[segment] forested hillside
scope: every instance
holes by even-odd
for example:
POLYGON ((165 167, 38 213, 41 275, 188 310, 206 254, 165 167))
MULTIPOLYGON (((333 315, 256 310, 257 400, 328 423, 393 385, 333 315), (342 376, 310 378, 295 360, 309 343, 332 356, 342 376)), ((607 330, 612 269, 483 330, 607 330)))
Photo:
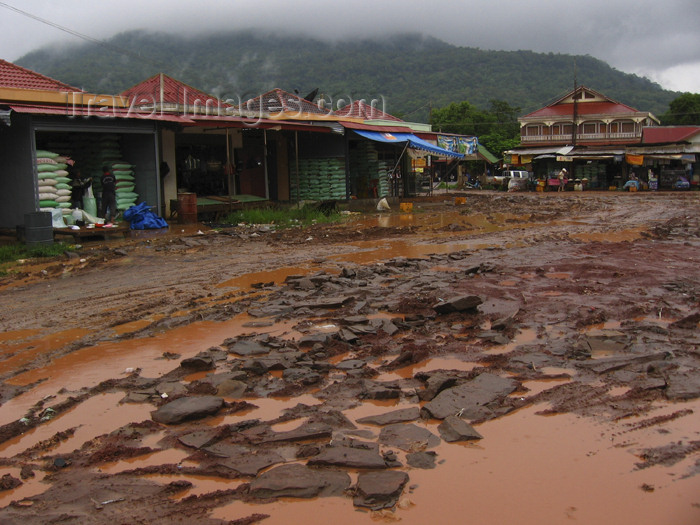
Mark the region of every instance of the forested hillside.
POLYGON ((16 63, 91 92, 118 93, 157 73, 162 72, 223 99, 245 100, 275 87, 304 95, 316 88, 335 104, 340 99, 385 99, 387 111, 408 120, 428 121, 430 109, 465 101, 483 109, 493 100, 505 101, 525 114, 547 104, 573 88, 574 80, 639 110, 662 114, 678 93, 665 90, 647 79, 621 72, 593 57, 523 51, 492 51, 454 46, 433 38, 412 34, 370 40, 364 39, 331 43, 299 36, 284 36, 252 31, 190 37, 140 31, 116 35, 104 45, 88 44, 40 49, 24 56, 16 63))

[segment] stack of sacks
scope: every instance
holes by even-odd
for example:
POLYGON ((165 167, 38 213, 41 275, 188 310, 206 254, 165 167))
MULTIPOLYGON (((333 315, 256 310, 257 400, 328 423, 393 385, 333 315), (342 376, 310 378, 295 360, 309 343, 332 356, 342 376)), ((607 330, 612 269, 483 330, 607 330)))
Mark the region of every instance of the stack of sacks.
POLYGON ((111 164, 111 168, 116 180, 116 195, 117 209, 123 211, 136 204, 139 195, 134 191, 135 187, 133 165, 118 161, 111 164))
POLYGON ((311 200, 344 199, 346 195, 345 165, 343 159, 335 158, 323 158, 319 159, 299 159, 299 172, 297 176, 295 165, 292 169, 292 174, 290 188, 292 198, 297 198, 297 192, 300 200, 311 200))
POLYGON ((71 200, 71 181, 66 170, 67 166, 67 159, 54 152, 43 150, 37 150, 36 155, 36 162, 38 177, 38 188, 39 206, 41 211, 52 211, 53 209, 60 208, 63 214, 70 214, 71 200))

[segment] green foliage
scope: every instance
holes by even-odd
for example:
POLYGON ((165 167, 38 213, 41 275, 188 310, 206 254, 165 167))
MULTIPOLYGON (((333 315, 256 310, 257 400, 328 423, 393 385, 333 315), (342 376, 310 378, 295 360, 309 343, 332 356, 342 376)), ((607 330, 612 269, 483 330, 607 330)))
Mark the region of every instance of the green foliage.
POLYGON ((700 94, 684 93, 669 103, 669 111, 660 117, 663 125, 700 125, 700 94))
POLYGON ((594 57, 523 51, 492 51, 454 46, 433 38, 415 34, 407 34, 384 38, 327 42, 302 36, 289 36, 251 31, 229 32, 193 37, 132 30, 115 36, 106 43, 130 52, 124 55, 104 47, 87 44, 66 48, 44 48, 18 59, 18 64, 86 90, 101 93, 120 93, 159 72, 165 73, 192 86, 234 103, 247 100, 276 87, 292 92, 296 89, 303 95, 318 87, 325 98, 333 103, 333 109, 358 98, 383 100, 387 104, 381 109, 410 121, 428 122, 431 106, 441 108, 466 99, 476 107, 485 108, 495 99, 528 113, 540 108, 572 89, 575 58, 578 82, 640 110, 662 115, 677 93, 665 90, 647 79, 620 72, 594 57))
POLYGON ((276 228, 302 227, 314 224, 339 222, 342 216, 337 212, 333 212, 326 214, 319 210, 317 205, 306 205, 300 208, 295 207, 285 208, 265 208, 241 210, 228 215, 222 222, 228 224, 267 225, 272 225, 276 228))
POLYGON ((488 109, 481 110, 467 102, 453 103, 443 108, 437 109, 432 112, 430 122, 434 130, 467 135, 474 135, 478 137, 480 143, 496 156, 500 156, 501 152, 518 145, 520 141, 519 126, 517 119, 520 108, 510 106, 507 102, 493 99, 489 103, 488 109))

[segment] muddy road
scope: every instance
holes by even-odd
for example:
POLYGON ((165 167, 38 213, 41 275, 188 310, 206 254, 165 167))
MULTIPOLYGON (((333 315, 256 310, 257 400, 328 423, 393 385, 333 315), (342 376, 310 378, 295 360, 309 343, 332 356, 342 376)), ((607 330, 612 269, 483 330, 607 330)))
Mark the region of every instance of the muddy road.
POLYGON ((172 225, 168 232, 143 232, 126 240, 88 241, 63 257, 47 262, 23 261, 0 281, 0 522, 4 524, 95 523, 311 524, 392 522, 418 523, 540 523, 700 524, 700 193, 636 193, 512 194, 477 192, 467 194, 467 205, 454 205, 454 194, 413 200, 413 212, 348 214, 342 224, 280 231, 268 226, 172 225))

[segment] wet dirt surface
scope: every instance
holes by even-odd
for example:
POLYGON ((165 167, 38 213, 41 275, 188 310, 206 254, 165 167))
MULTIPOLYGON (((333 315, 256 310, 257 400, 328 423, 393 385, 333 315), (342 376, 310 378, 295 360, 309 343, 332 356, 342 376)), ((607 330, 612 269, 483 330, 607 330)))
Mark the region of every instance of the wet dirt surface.
POLYGON ((480 192, 467 194, 467 205, 454 206, 453 194, 413 200, 413 213, 352 214, 343 224, 277 232, 268 227, 212 228, 208 225, 180 226, 123 240, 85 242, 75 252, 48 262, 25 261, 0 281, 0 523, 318 523, 405 522, 687 524, 700 523, 700 329, 700 195, 696 193, 643 193, 509 194, 480 192))

